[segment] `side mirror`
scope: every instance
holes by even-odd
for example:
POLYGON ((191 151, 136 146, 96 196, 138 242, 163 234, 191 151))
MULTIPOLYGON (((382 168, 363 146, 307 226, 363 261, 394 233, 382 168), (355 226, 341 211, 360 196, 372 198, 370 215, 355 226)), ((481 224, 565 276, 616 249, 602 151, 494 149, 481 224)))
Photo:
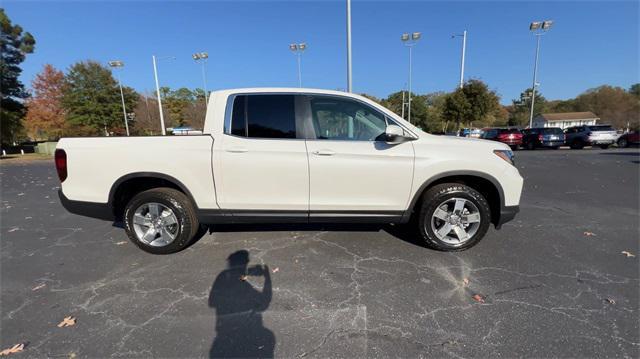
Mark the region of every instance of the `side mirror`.
POLYGON ((396 125, 388 125, 385 130, 385 141, 389 143, 395 144, 403 142, 410 139, 410 138, 404 135, 404 130, 400 127, 396 125))

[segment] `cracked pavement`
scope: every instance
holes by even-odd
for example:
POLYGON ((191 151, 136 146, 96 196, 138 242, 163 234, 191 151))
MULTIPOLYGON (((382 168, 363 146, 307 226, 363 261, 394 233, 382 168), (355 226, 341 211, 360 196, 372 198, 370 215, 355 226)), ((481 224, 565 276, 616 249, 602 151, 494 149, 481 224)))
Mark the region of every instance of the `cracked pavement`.
POLYGON ((19 343, 29 343, 17 357, 205 357, 212 354, 299 357, 640 357, 639 292, 639 150, 517 151, 516 163, 526 181, 519 215, 499 231, 492 229, 476 247, 460 253, 441 253, 418 246, 408 234, 394 226, 218 226, 182 253, 164 256, 146 254, 129 242, 123 230, 110 223, 69 214, 60 206, 56 192, 59 185, 52 162, 4 163, 0 166, 2 184, 0 241, 1 299, 0 349, 19 343), (248 270, 241 265, 227 267, 227 257, 242 250, 249 252, 248 270), (60 329, 56 325, 67 315, 77 317, 77 325, 60 329), (216 336, 229 339, 224 347, 214 343, 216 336), (473 299, 475 293, 484 296, 484 304, 473 299), (638 257, 628 257, 620 252, 627 251, 638 257))

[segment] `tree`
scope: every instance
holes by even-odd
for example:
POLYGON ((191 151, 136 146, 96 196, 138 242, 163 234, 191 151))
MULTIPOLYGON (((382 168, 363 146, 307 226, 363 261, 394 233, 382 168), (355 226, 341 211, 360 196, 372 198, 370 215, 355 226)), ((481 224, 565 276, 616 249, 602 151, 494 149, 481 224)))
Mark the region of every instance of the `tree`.
MULTIPOLYGON (((67 119, 70 125, 84 127, 93 135, 102 133, 107 134, 112 131, 123 133, 124 123, 120 91, 117 82, 113 77, 110 69, 94 61, 77 62, 71 66, 66 77, 62 103, 67 115, 67 119)), ((132 88, 123 87, 126 108, 133 110, 138 96, 132 88)))
POLYGON ((631 94, 640 99, 640 83, 636 83, 636 84, 631 85, 628 91, 631 94))
MULTIPOLYGON (((526 127, 529 125, 531 110, 531 95, 532 89, 528 88, 523 92, 521 94, 521 98, 512 100, 512 105, 508 109, 508 124, 512 126, 517 126, 526 127)), ((534 117, 545 112, 547 107, 547 99, 537 90, 535 94, 534 111, 534 117)))
POLYGON ((168 124, 169 126, 178 127, 186 126, 191 124, 191 119, 187 115, 187 110, 197 99, 196 94, 187 88, 181 88, 172 91, 169 87, 162 87, 160 90, 164 105, 166 105, 166 109, 168 113, 169 120, 168 124))
POLYGON ((588 90, 575 99, 577 111, 590 111, 600 117, 602 123, 607 123, 619 128, 627 127, 627 125, 636 126, 640 120, 640 102, 637 97, 621 88, 607 85, 588 90))
POLYGON ((27 112, 24 123, 30 137, 34 139, 41 139, 58 138, 63 135, 65 126, 65 113, 62 107, 62 101, 64 82, 64 76, 63 72, 56 69, 51 64, 46 64, 41 73, 37 74, 35 78, 32 82, 32 86, 34 94, 27 102, 27 112))
POLYGON ((9 143, 15 141, 22 128, 22 119, 25 113, 25 107, 23 102, 28 96, 23 84, 19 81, 19 77, 22 71, 19 65, 25 60, 26 55, 33 52, 35 44, 35 38, 28 32, 23 32, 23 28, 18 25, 13 25, 3 9, 0 8, 0 51, 1 55, 0 64, 0 87, 1 91, 0 106, 1 143, 9 143))
POLYGON ((485 83, 479 80, 474 79, 466 82, 463 87, 457 89, 446 97, 444 105, 443 116, 444 120, 456 123, 459 128, 461 123, 475 123, 475 125, 484 124, 491 125, 500 115, 501 111, 501 107, 499 102, 500 98, 495 91, 489 89, 485 83))

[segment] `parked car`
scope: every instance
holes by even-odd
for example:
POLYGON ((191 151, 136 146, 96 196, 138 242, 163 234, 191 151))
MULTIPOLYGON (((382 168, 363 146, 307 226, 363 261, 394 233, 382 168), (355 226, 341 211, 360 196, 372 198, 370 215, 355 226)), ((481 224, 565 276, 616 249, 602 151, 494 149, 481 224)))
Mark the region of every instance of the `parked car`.
POLYGON ((202 135, 86 138, 63 138, 58 143, 55 162, 61 185, 60 198, 65 208, 73 213, 110 220, 122 219, 130 240, 145 251, 161 254, 179 251, 189 245, 203 224, 230 223, 279 223, 341 222, 414 223, 423 243, 438 250, 455 251, 471 247, 485 235, 491 222, 497 227, 514 218, 518 210, 523 180, 513 163, 513 152, 501 143, 427 134, 377 103, 355 94, 327 90, 255 88, 218 91, 211 93, 202 135))
POLYGON ((458 136, 463 137, 480 138, 482 133, 482 130, 473 128, 464 128, 459 131, 459 132, 458 136))
POLYGON ((581 149, 585 146, 598 146, 605 150, 617 140, 617 132, 609 125, 584 125, 582 126, 576 126, 565 129, 565 144, 569 146, 573 149, 581 149))
POLYGON ((507 144, 512 150, 517 150, 520 145, 522 145, 522 140, 523 134, 516 128, 486 128, 482 130, 482 134, 481 138, 500 142, 507 144))
POLYGON ((640 132, 636 131, 631 131, 633 132, 626 133, 622 135, 622 136, 618 138, 617 143, 618 147, 623 148, 629 147, 631 145, 639 145, 640 143, 640 132))
POLYGON ((554 149, 558 149, 564 142, 565 137, 562 129, 554 127, 547 127, 543 128, 532 128, 523 130, 522 146, 527 149, 532 150, 539 147, 545 147, 554 149))

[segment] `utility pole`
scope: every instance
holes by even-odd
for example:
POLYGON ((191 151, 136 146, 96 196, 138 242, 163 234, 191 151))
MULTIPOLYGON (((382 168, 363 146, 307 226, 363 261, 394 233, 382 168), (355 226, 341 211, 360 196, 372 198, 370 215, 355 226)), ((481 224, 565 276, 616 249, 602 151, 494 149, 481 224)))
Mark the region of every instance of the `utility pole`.
POLYGON ((464 82, 464 72, 465 62, 466 44, 467 30, 464 30, 462 34, 460 34, 452 35, 452 38, 458 37, 462 37, 463 39, 462 45, 461 62, 460 76, 459 83, 459 88, 463 88, 464 82))
POLYGON ((160 90, 158 76, 157 72, 156 57, 155 55, 152 55, 154 72, 155 81, 156 87, 156 91, 158 100, 159 112, 161 127, 161 132, 163 136, 166 135, 165 125, 164 120, 162 107, 160 90))
MULTIPOLYGON (((118 71, 117 70, 117 75, 119 88, 120 92, 124 118, 124 122, 127 136, 131 135, 130 134, 129 131, 128 122, 125 104, 123 90, 121 82, 120 72, 118 71)), ((123 67, 124 63, 123 62, 118 60, 113 60, 115 61, 110 61, 108 62, 109 66, 116 69, 116 70, 123 67)))
POLYGON ((414 32, 410 34, 409 33, 405 33, 401 35, 401 40, 409 49, 409 68, 408 91, 408 122, 411 123, 411 118, 412 86, 412 49, 413 47, 421 37, 421 32, 414 32))

